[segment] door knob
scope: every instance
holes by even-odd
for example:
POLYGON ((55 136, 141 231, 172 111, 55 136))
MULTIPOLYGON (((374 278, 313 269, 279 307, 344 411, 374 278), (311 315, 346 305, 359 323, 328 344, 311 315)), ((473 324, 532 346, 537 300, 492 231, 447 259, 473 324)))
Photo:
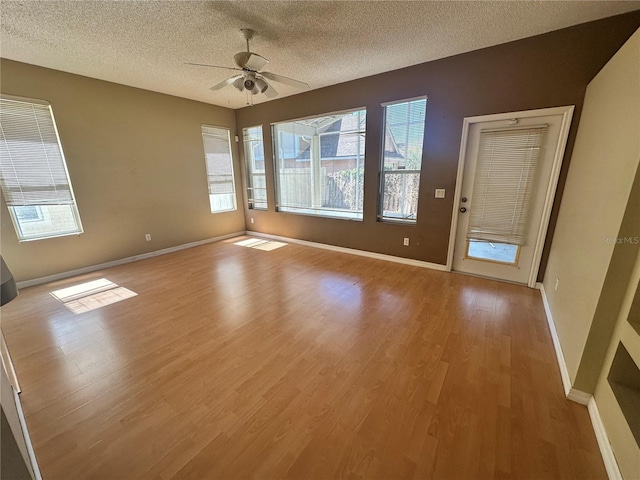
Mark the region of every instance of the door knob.
POLYGON ((466 207, 461 207, 460 210, 460 212, 465 213, 467 211, 466 207))

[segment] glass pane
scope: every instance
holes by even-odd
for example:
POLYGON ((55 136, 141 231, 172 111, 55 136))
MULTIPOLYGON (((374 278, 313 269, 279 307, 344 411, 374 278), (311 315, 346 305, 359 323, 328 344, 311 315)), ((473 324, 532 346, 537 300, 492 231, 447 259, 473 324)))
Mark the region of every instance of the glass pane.
POLYGON ((18 235, 21 240, 26 240, 71 234, 82 233, 76 220, 77 216, 74 205, 42 205, 40 206, 22 206, 8 207, 11 209, 18 228, 18 235))
POLYGON ((406 169, 417 170, 421 169, 426 107, 426 98, 412 101, 385 106, 384 166, 386 170, 406 169))
POLYGON ((263 209, 267 209, 267 203, 266 180, 264 173, 256 173, 249 175, 250 181, 250 187, 248 187, 248 196, 250 208, 263 209))
POLYGON ((490 261, 498 263, 503 263, 515 265, 517 263, 519 247, 518 245, 491 242, 475 240, 469 240, 468 245, 467 257, 472 258, 490 261))
POLYGON ((383 217, 391 219, 415 221, 417 213, 420 173, 415 173, 384 172, 383 217))
POLYGON ((233 167, 233 161, 231 153, 230 136, 229 130, 224 128, 219 128, 202 125, 202 133, 205 156, 205 161, 208 179, 210 199, 211 212, 216 213, 236 209, 235 196, 235 187, 233 167))
POLYGON ((267 209, 264 152, 262 130, 262 126, 243 128, 244 150, 245 160, 247 175, 247 195, 249 208, 262 209, 267 209))
POLYGON ((221 193, 219 194, 210 194, 210 202, 211 212, 222 212, 234 210, 236 209, 235 202, 235 193, 221 193))
MULTIPOLYGON (((278 124, 273 127, 277 181, 278 210, 314 215, 358 219, 362 219, 363 196, 365 132, 366 114, 364 110, 328 115, 278 124)), ((258 189, 254 189, 254 195, 258 195, 258 189)))

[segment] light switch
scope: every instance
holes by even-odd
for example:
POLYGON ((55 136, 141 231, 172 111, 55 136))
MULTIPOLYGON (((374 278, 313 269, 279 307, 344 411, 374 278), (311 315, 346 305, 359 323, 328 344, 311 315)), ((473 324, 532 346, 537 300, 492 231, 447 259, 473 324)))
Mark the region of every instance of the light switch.
POLYGON ((435 189, 435 198, 445 198, 445 189, 435 189))

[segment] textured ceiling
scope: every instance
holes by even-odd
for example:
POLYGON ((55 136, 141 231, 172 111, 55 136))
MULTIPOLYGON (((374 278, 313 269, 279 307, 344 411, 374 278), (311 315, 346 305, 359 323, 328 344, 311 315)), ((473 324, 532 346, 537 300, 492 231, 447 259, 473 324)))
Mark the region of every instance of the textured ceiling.
MULTIPOLYGON (((208 88, 230 76, 233 72, 186 65, 191 62, 233 66, 233 54, 246 48, 239 28, 248 27, 258 31, 250 49, 271 60, 265 70, 307 82, 314 89, 518 39, 617 14, 640 9, 640 2, 592 1, 474 1, 470 2, 444 1, 236 1, 232 2, 158 1, 1 1, 1 33, 0 56, 10 59, 232 108, 246 106, 247 97, 230 86, 212 93, 208 88)), ((273 83, 282 96, 294 94, 300 90, 273 83)), ((253 103, 266 102, 264 95, 257 95, 253 103)))

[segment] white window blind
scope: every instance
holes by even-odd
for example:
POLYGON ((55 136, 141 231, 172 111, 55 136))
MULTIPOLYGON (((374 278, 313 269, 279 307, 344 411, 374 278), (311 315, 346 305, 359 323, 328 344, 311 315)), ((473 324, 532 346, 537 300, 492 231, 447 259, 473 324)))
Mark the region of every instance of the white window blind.
POLYGON ((264 152, 262 126, 243 128, 244 151, 247 179, 247 196, 249 208, 258 209, 267 209, 267 197, 264 152))
POLYGON ((426 97, 389 104, 384 106, 384 134, 381 179, 382 184, 381 188, 382 196, 380 204, 380 215, 383 219, 410 222, 415 222, 417 217, 421 165, 422 161, 423 145, 426 111, 426 97))
POLYGON ((483 130, 480 135, 479 147, 467 235, 469 239, 489 241, 519 245, 525 245, 536 178, 537 167, 541 157, 547 130, 546 124, 541 126, 504 130, 483 130))
POLYGON ((202 125, 202 131, 209 190, 211 212, 214 213, 236 210, 236 204, 235 187, 232 156, 231 154, 230 133, 228 129, 202 125))
POLYGON ((20 240, 29 240, 78 233, 82 232, 80 221, 71 184, 56 127, 51 106, 45 102, 0 98, 0 184, 20 240))

